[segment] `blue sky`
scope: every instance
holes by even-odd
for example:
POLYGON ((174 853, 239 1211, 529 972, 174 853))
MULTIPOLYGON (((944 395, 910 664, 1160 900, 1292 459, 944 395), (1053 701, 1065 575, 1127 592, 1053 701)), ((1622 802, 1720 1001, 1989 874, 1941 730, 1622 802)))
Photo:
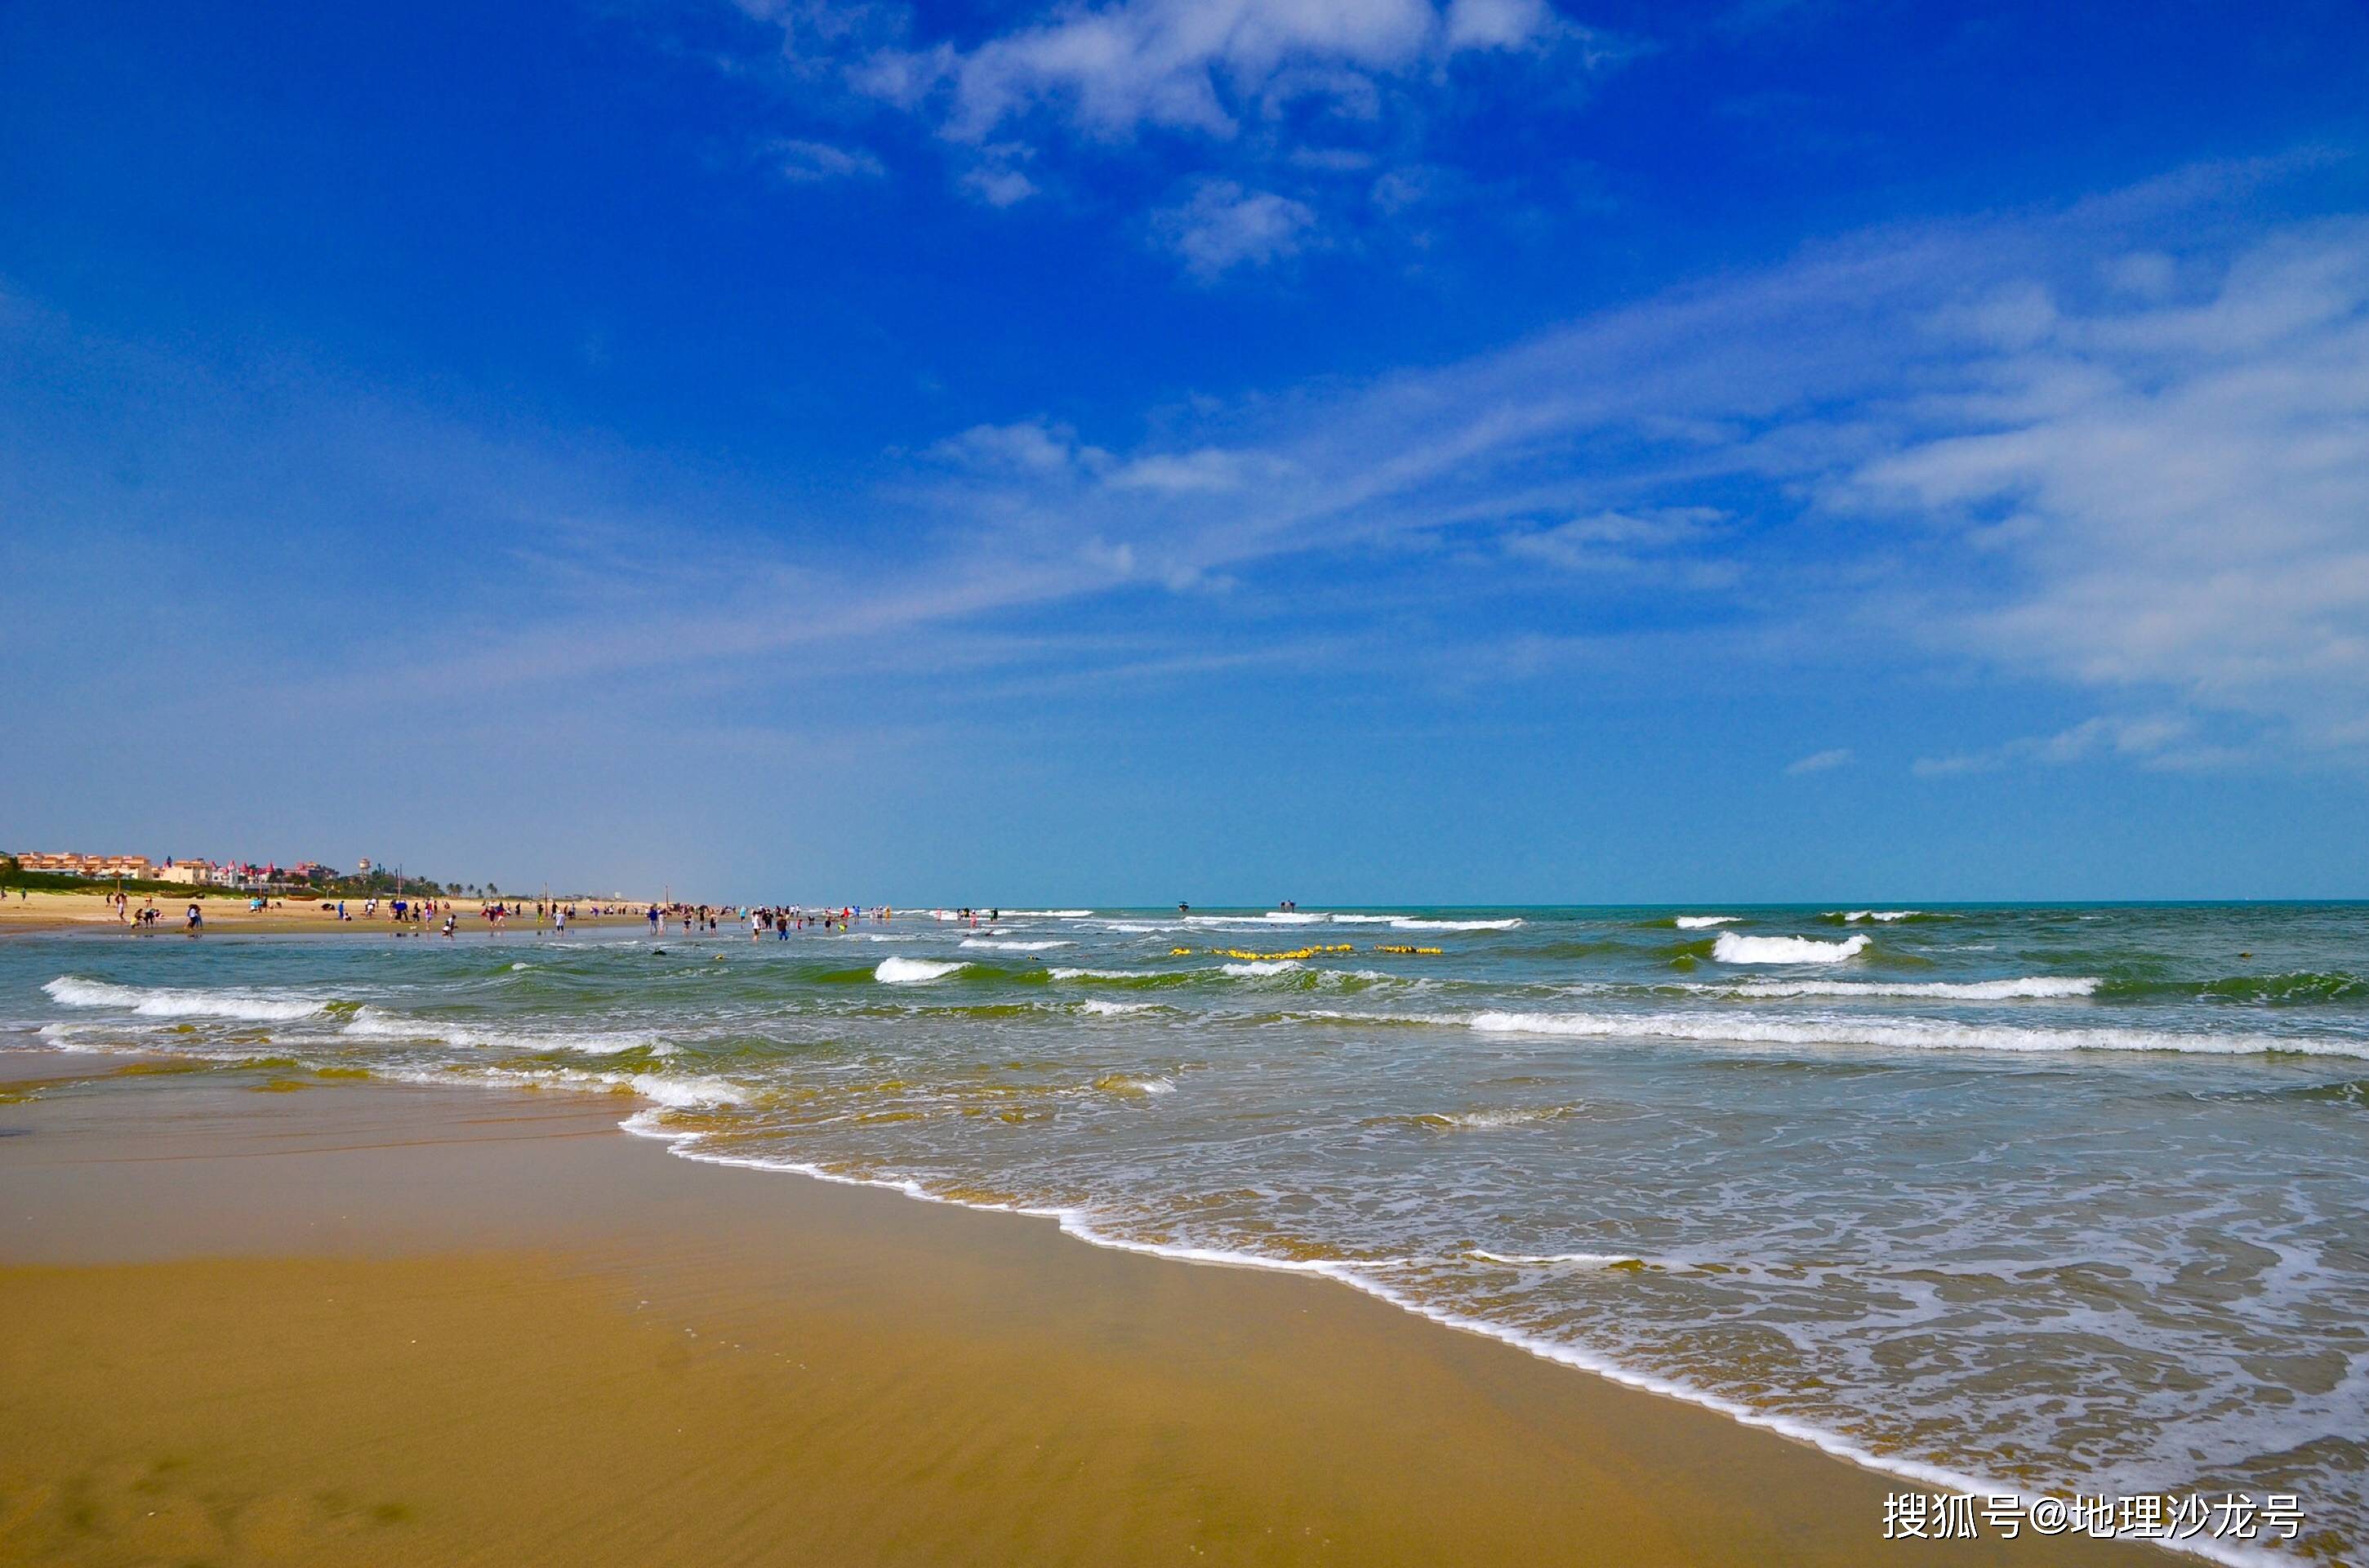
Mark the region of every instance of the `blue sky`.
POLYGON ((1655 6, 1516 0, 1115 0, 1052 6, 620 0, 414 8, 19 6, 0 11, 0 843, 349 863, 364 853, 441 874, 780 898, 1154 903, 2352 896, 2369 893, 2369 17, 2355 4, 1951 7, 1803 0, 1655 6))

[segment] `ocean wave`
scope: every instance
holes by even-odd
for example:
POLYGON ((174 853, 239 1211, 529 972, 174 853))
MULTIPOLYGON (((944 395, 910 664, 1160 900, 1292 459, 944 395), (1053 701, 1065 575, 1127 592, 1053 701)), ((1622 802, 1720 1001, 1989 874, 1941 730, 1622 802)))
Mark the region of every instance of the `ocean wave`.
POLYGON ((1143 1002, 1117 1002, 1097 998, 1087 998, 1078 1004, 1082 1012, 1087 1015, 1106 1017, 1129 1016, 1160 1010, 1158 1003, 1143 1002))
POLYGON ((1001 918, 1075 919, 1091 918, 1096 911, 1090 910, 1011 910, 1000 911, 1001 918))
POLYGON ((743 1090, 727 1081, 712 1077, 675 1078, 647 1073, 626 1075, 604 1075, 604 1082, 624 1084, 639 1096, 671 1109, 704 1109, 739 1104, 745 1097, 743 1090))
POLYGON ((891 956, 881 961, 873 972, 873 979, 884 983, 914 983, 936 980, 969 967, 963 961, 943 961, 891 956))
POLYGON ((1657 1267, 1632 1254, 1602 1253, 1581 1252, 1543 1254, 1501 1253, 1478 1248, 1469 1250, 1468 1256, 1484 1262, 1521 1266, 1568 1265, 1607 1267, 1657 1267))
POLYGON ((1072 945, 1070 942, 1062 940, 1011 941, 984 938, 966 938, 958 945, 964 949, 993 949, 1013 951, 1039 951, 1072 945))
POLYGON ((1873 910, 1828 911, 1818 918, 1834 923, 1894 923, 1907 922, 1919 923, 1952 921, 1962 918, 1957 915, 1913 910, 1873 910))
POLYGON ((1733 964, 1791 964, 1839 962, 1857 956, 1870 945, 1870 939, 1861 935, 1833 943, 1796 937, 1753 937, 1722 931, 1712 945, 1710 955, 1715 961, 1733 964))
POLYGON ((1455 921, 1411 918, 1394 918, 1389 922, 1392 929, 1406 931, 1447 932, 1509 930, 1523 926, 1528 922, 1519 918, 1455 921))
POLYGON ((1750 979, 1732 989, 1731 993, 1752 999, 1802 997, 1837 998, 1898 998, 1986 1001, 2025 999, 2055 1000, 2089 997, 2097 993, 2103 982, 2095 977, 2029 977, 1998 980, 1958 982, 1906 982, 1750 979))
POLYGON ((1093 1087, 1102 1092, 1130 1096, 1160 1096, 1174 1093, 1176 1085, 1166 1077, 1123 1073, 1110 1073, 1095 1079, 1093 1087))
POLYGON ((2045 1028, 1918 1019, 1854 1019, 1777 1020, 1710 1013, 1538 1013, 1486 1012, 1470 1017, 1468 1025, 1480 1032, 1592 1038, 1648 1038, 1717 1044, 1801 1046, 1871 1046, 1894 1048, 1984 1050, 2026 1053, 2095 1050, 2214 1055, 2292 1054, 2369 1058, 2369 1040, 2305 1036, 2238 1036, 2179 1033, 2109 1027, 2045 1028))
POLYGON ((521 1052, 564 1051, 583 1055, 614 1055, 639 1048, 660 1056, 671 1054, 673 1047, 655 1034, 642 1030, 589 1033, 548 1032, 487 1027, 448 1020, 425 1019, 366 1006, 359 1010, 338 1032, 352 1038, 396 1041, 429 1041, 467 1048, 521 1052))
POLYGON ((1300 961, 1289 959, 1273 959, 1230 962, 1220 967, 1223 974, 1239 978, 1262 977, 1302 970, 1305 967, 1300 961))
POLYGON ((1682 930, 1695 930, 1713 928, 1740 921, 1744 917, 1719 915, 1715 916, 1676 916, 1671 922, 1675 928, 1682 930))
POLYGON ((2369 999, 2369 980, 2349 971, 2303 971, 2229 977, 2208 980, 2130 980, 2108 982, 2102 994, 2116 999, 2175 998, 2234 1004, 2287 1007, 2353 1001, 2369 999))
POLYGON ((1564 1119, 1575 1114, 1575 1106, 1559 1104, 1546 1106, 1500 1107, 1448 1113, 1419 1113, 1375 1117, 1370 1125, 1393 1125, 1411 1126, 1432 1131, 1494 1130, 1564 1119))
MULTIPOLYGON (((373 1075, 395 1082, 433 1087, 559 1088, 598 1093, 631 1093, 649 1103, 652 1110, 715 1110, 746 1104, 751 1092, 725 1079, 710 1076, 677 1076, 649 1072, 445 1065, 441 1070, 373 1066, 373 1075)), ((629 1131, 642 1112, 620 1124, 629 1131)))
POLYGON ((277 997, 246 992, 127 986, 67 975, 48 980, 41 989, 61 1005, 79 1007, 119 1007, 147 1017, 214 1017, 254 1022, 291 1021, 319 1015, 330 1010, 332 1003, 327 999, 277 997))

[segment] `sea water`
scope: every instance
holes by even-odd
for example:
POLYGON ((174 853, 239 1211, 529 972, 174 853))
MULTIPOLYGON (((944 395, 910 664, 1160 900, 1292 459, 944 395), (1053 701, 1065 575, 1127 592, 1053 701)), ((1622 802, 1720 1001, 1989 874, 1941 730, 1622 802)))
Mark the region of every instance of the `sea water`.
POLYGON ((1829 908, 1009 913, 992 923, 904 918, 841 933, 467 933, 458 938, 63 935, 0 942, 0 1018, 13 1041, 67 1053, 166 1052, 239 1075, 344 1070, 418 1084, 536 1086, 616 1093, 624 1124, 687 1155, 1051 1216, 1080 1240, 1198 1260, 1318 1272, 1429 1317, 1721 1410, 1924 1482, 2034 1494, 2296 1493, 2307 1520, 2301 1550, 2349 1559, 2369 1547, 2369 907, 1829 908))

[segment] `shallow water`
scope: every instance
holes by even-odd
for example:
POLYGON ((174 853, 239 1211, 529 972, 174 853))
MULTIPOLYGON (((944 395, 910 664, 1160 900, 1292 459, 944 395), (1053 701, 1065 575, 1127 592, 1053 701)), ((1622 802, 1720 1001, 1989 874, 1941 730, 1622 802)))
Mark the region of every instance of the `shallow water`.
POLYGON ((1424 1312, 1700 1400, 1886 1464, 2040 1492, 2299 1492, 2318 1551, 2357 1555, 2369 1528, 2369 908, 1848 909, 1310 911, 1295 920, 1128 911, 1007 917, 990 929, 922 919, 752 943, 743 933, 432 938, 42 937, 0 943, 0 1016, 56 1049, 166 1052, 271 1082, 303 1083, 323 1070, 436 1082, 548 1082, 616 1091, 632 1126, 689 1154, 900 1185, 921 1195, 1053 1212, 1087 1240, 1325 1272, 1424 1312))

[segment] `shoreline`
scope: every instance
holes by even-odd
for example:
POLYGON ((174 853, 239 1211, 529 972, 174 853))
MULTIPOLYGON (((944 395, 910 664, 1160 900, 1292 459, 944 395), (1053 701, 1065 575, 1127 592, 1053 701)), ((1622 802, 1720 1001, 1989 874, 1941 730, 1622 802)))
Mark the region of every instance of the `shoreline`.
MULTIPOLYGON (((293 1219, 331 1197, 347 1245, 371 1256, 452 1256, 486 1243, 486 1215, 452 1210, 451 1191, 422 1191, 421 1150, 441 1150, 442 1181, 490 1157, 477 1128, 511 1124, 536 1131, 497 1162, 514 1185, 495 1206, 511 1213, 494 1238, 497 1256, 623 1253, 664 1275, 651 1212, 696 1238, 700 1276, 757 1240, 807 1253, 829 1237, 833 1282, 878 1309, 925 1301, 971 1353, 1010 1349, 1009 1291, 1017 1290, 1058 1327, 1053 1339, 1105 1353, 1120 1341, 1127 1377, 1195 1356, 1253 1405, 1262 1391, 1235 1357, 1207 1357, 1207 1341, 1280 1334, 1290 1344, 1276 1367, 1331 1360, 1330 1377, 1266 1412, 1301 1425, 1264 1464, 1293 1470, 1352 1436, 1329 1425, 1345 1391, 1447 1378, 1434 1401, 1477 1378, 1495 1391, 1483 1405, 1554 1427, 1577 1476, 1622 1476, 1580 1511, 1599 1528, 1608 1510, 1627 1522, 1566 1561, 1638 1561, 1615 1541, 1665 1530, 1654 1508, 1719 1518, 1780 1495, 1825 1505, 1739 1537, 1733 1516, 1698 1539, 1666 1536, 1647 1560, 1853 1562, 1880 1552, 1881 1496, 1893 1478, 1688 1403, 1586 1378, 1481 1333, 1458 1333, 1363 1291, 1324 1291, 1301 1270, 1193 1268, 1106 1246, 1076 1247, 1059 1226, 990 1226, 948 1201, 911 1205, 835 1180, 779 1184, 697 1157, 675 1159, 616 1131, 617 1102, 588 1094, 484 1091, 465 1101, 429 1089, 370 1083, 263 1097, 187 1075, 63 1093, 4 1113, 34 1136, 0 1139, 0 1164, 27 1184, 38 1148, 74 1159, 32 1182, 58 1197, 62 1210, 5 1247, 6 1278, 63 1246, 68 1267, 103 1269, 170 1251, 171 1210, 198 1203, 185 1173, 206 1173, 212 1217, 183 1216, 205 1256, 309 1256, 293 1219), (255 1172, 294 1160, 330 1185, 328 1194, 259 1202, 255 1172), (618 1207, 591 1226, 544 1208, 571 1178, 589 1179, 618 1207), (1148 1325, 1113 1308, 1146 1296, 1185 1302, 1148 1325), (1312 1316, 1328 1328, 1312 1341, 1293 1334, 1293 1319, 1312 1316), (972 1281, 952 1304, 938 1299, 946 1275, 972 1281), (80 1222, 85 1239, 68 1247, 61 1231, 80 1222), (904 1278, 908 1290, 880 1290, 881 1278, 904 1278)), ((1465 1408, 1448 1448, 1523 1471, 1535 1485, 1567 1486, 1574 1477, 1533 1474, 1519 1424, 1465 1408)), ((1951 1554, 2135 1560, 2129 1543, 2027 1541, 1925 1544, 1951 1554)), ((1355 1425, 1361 1442, 1421 1442, 1440 1417, 1385 1402, 1355 1425)), ((1364 1511, 1395 1512, 1382 1478, 1331 1476, 1338 1528, 1355 1531, 1364 1511)), ((746 1280, 728 1292, 761 1317, 790 1311, 809 1294, 746 1280)), ((1186 1447, 1219 1470, 1240 1433, 1222 1419, 1186 1447)), ((1102 1443, 1141 1437, 1125 1403, 1103 1412, 1102 1443)), ((1118 1561, 1162 1554, 1149 1538, 1112 1542, 1118 1561)), ((1452 1539, 1474 1545, 1496 1526, 1459 1517, 1452 1539)), ((1058 1349, 1036 1375, 1052 1377, 1071 1356, 1058 1349)), ((1440 1495, 1432 1505, 1460 1513, 1459 1495, 1440 1495)), ((1255 1468, 1228 1481, 1258 1491, 1255 1468)), ((1459 1484, 1502 1493, 1480 1475, 1459 1484)), ((1290 1489, 1260 1507, 1289 1506, 1290 1489)))

